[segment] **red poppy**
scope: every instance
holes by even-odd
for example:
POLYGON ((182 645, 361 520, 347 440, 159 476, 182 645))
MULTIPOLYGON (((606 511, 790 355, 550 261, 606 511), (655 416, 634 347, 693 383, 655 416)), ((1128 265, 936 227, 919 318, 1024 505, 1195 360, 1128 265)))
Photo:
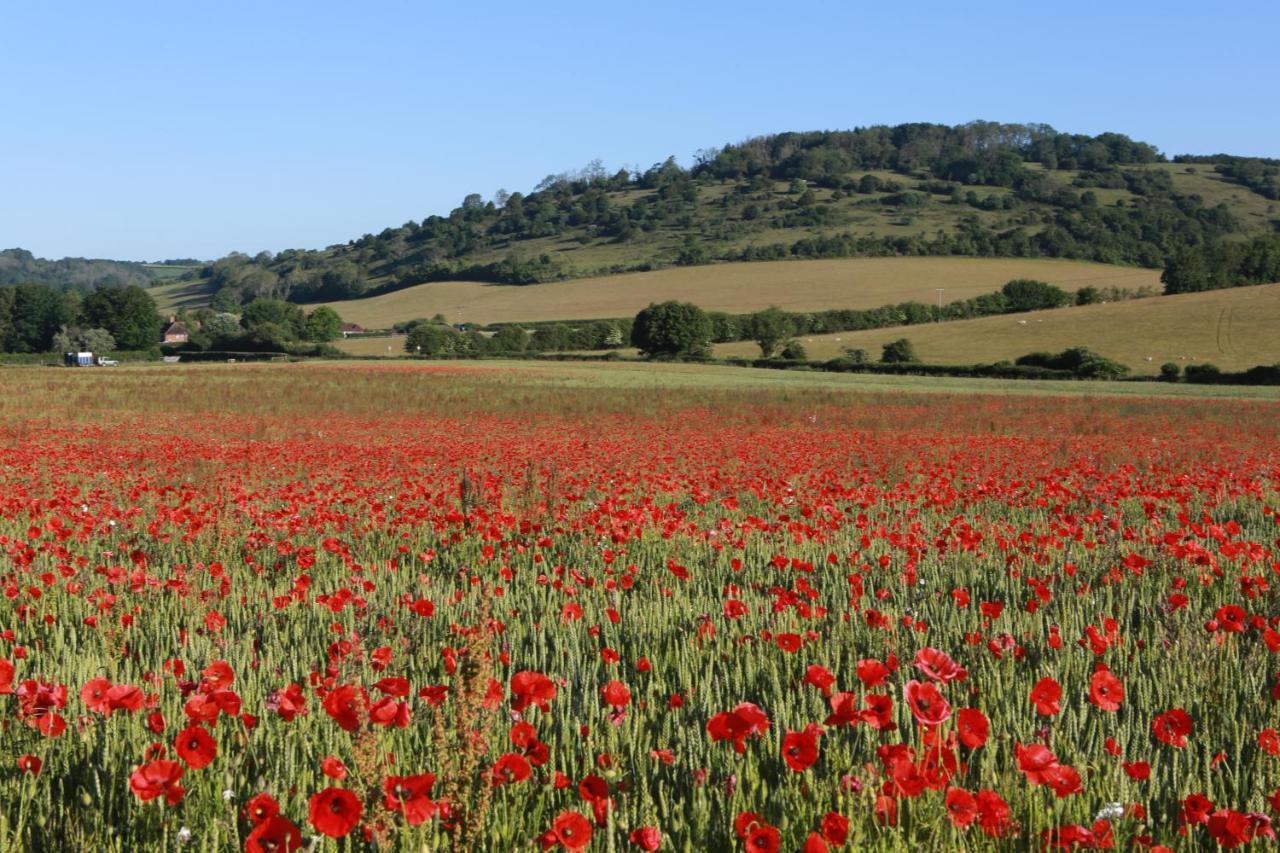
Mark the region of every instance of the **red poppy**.
POLYGON ((217 753, 217 742, 202 726, 192 725, 180 732, 175 740, 174 749, 182 760, 192 769, 202 769, 212 762, 217 753))
POLYGON ((331 756, 326 756, 321 762, 321 771, 328 777, 338 781, 344 780, 348 774, 347 768, 343 762, 335 757, 331 756))
POLYGON ((946 683, 953 680, 964 680, 967 675, 966 670, 958 665, 951 657, 944 652, 934 648, 927 647, 919 650, 916 655, 914 665, 929 678, 946 683))
POLYGON ((529 671, 521 671, 511 678, 510 688, 513 695, 512 709, 517 712, 522 712, 531 705, 535 705, 542 711, 549 711, 549 702, 555 698, 557 690, 551 679, 540 673, 529 671))
POLYGON ((243 810, 244 816, 252 823, 256 825, 280 813, 279 803, 269 794, 264 792, 256 795, 247 802, 243 810))
POLYGON ((1049 748, 1041 744, 1034 743, 1027 746, 1020 744, 1015 744, 1015 754, 1019 770, 1025 774, 1029 782, 1034 785, 1046 784, 1058 765, 1058 759, 1049 748))
POLYGON ((407 823, 412 826, 417 826, 432 818, 437 810, 437 804, 429 798, 436 779, 434 774, 427 773, 410 776, 389 776, 383 781, 384 807, 391 811, 398 811, 404 814, 407 823))
POLYGON ((149 762, 135 769, 130 776, 129 782, 130 788, 139 799, 145 802, 163 795, 171 806, 180 802, 186 791, 177 783, 186 770, 179 762, 162 759, 149 762))
POLYGON ((246 838, 245 853, 292 853, 302 848, 302 836, 298 827, 291 820, 279 815, 273 815, 259 822, 246 838))
POLYGON ((628 705, 631 699, 631 695, 629 690, 621 681, 613 680, 604 686, 601 690, 602 695, 606 703, 618 709, 622 708, 628 705))
POLYGON ((1012 826, 1010 819, 1010 808, 1001 796, 996 792, 984 789, 979 791, 975 797, 979 813, 979 824, 985 834, 991 837, 1001 837, 1007 833, 1012 826))
POLYGON ((588 846, 593 834, 591 823, 580 813, 572 811, 561 812, 554 820, 552 827, 541 835, 538 839, 544 850, 549 850, 559 845, 570 851, 582 851, 588 846))
POLYGON ((930 682, 921 682, 912 679, 904 686, 904 696, 913 716, 919 724, 927 726, 937 726, 949 719, 951 715, 950 705, 935 685, 930 682))
POLYGON ((820 833, 816 832, 811 832, 806 838, 801 853, 829 853, 830 847, 820 833))
POLYGON ((954 826, 963 828, 968 826, 978 818, 978 807, 976 798, 968 791, 961 788, 948 788, 945 797, 945 801, 948 817, 954 826))
POLYGON ((662 834, 659 828, 651 826, 644 826, 633 829, 628 836, 630 842, 634 845, 647 853, 652 853, 660 848, 662 839, 662 834))
POLYGON ((767 730, 770 724, 769 718, 762 710, 752 703, 742 701, 733 711, 717 713, 708 722, 706 728, 714 743, 723 740, 732 740, 734 750, 740 754, 745 753, 745 738, 751 735, 760 736, 767 730))
POLYGON ((527 760, 521 755, 514 753, 505 753, 496 761, 491 770, 490 775, 491 785, 496 786, 503 784, 518 783, 524 781, 530 777, 531 769, 527 760))
POLYGON ((775 828, 766 824, 756 824, 747 834, 745 838, 745 850, 749 853, 778 853, 781 846, 781 837, 779 831, 775 828))
POLYGON ((896 729, 896 723, 892 721, 893 703, 892 697, 876 694, 866 694, 864 698, 865 709, 859 713, 859 719, 873 729, 888 732, 896 729))
POLYGON ((989 721, 981 710, 974 708, 964 708, 956 712, 956 726, 959 742, 971 749, 979 748, 985 744, 989 736, 989 721))
POLYGON ((828 812, 822 820, 821 831, 823 837, 831 846, 842 847, 847 841, 849 829, 849 819, 835 812, 828 812))
POLYGON ((1126 775, 1135 780, 1140 781, 1148 779, 1150 775, 1150 766, 1148 762, 1142 761, 1138 762, 1122 762, 1121 766, 1126 775))
POLYGON ((786 763, 793 772, 802 772, 815 763, 819 755, 818 738, 823 732, 822 727, 816 724, 810 724, 801 732, 788 731, 782 740, 782 754, 786 763))
POLYGON ((43 765, 42 760, 38 757, 28 753, 20 756, 17 760, 17 765, 20 771, 32 775, 39 775, 43 765))
POLYGON ((865 687, 876 687, 883 683, 891 673, 888 667, 877 659, 862 659, 856 665, 856 674, 865 687))
POLYGON ((312 796, 309 801, 309 821, 314 828, 321 833, 332 838, 342 838, 351 832, 359 822, 363 812, 363 807, 358 797, 349 790, 330 787, 312 796))
POLYGON ((353 685, 343 685, 328 692, 323 699, 323 707, 332 719, 345 731, 356 731, 364 722, 368 706, 368 696, 363 688, 353 685))
POLYGON ((1062 693, 1062 687, 1052 678, 1046 677, 1039 680, 1033 687, 1030 694, 1030 700, 1040 715, 1051 716, 1058 714, 1062 708, 1059 703, 1062 693))
POLYGON ((1186 746, 1187 737, 1193 730, 1193 721, 1189 714, 1181 708, 1175 708, 1156 716, 1152 722, 1152 733, 1157 740, 1172 746, 1181 748, 1186 746))
POLYGON ((1125 693, 1123 685, 1108 669, 1099 669, 1092 674, 1090 686, 1090 701, 1104 711, 1113 712, 1118 710, 1124 698, 1125 693))
POLYGON ((107 715, 111 713, 110 703, 107 698, 107 692, 112 686, 111 681, 104 677, 97 677, 88 681, 81 690, 81 698, 86 707, 91 711, 107 715))
POLYGON ((806 671, 804 682, 822 691, 824 695, 829 696, 831 695, 832 688, 836 680, 835 676, 827 668, 815 664, 809 666, 806 671))

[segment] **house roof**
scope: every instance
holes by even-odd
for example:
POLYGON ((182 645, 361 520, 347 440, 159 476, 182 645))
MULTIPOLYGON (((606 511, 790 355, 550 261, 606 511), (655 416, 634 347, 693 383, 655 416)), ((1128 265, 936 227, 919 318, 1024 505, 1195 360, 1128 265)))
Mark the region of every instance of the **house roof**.
POLYGON ((341 327, 341 331, 358 332, 363 330, 363 328, 357 324, 351 323, 342 323, 341 327))
POLYGON ((187 327, 182 323, 178 321, 175 321, 170 323, 164 331, 164 335, 179 334, 189 334, 187 327))

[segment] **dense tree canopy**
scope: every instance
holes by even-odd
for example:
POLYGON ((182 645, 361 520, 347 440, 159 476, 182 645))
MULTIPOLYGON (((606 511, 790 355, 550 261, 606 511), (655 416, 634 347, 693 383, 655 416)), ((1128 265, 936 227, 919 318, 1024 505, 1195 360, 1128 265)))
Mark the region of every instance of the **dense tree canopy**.
POLYGON ((674 301, 669 301, 658 304, 652 304, 638 313, 633 322, 630 341, 643 353, 650 356, 698 356, 707 352, 711 335, 711 324, 705 312, 696 305, 674 301))

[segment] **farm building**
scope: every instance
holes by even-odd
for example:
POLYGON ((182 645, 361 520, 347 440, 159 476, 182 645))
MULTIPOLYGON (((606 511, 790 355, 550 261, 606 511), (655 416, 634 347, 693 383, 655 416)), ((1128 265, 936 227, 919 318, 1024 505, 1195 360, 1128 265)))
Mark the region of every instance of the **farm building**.
POLYGON ((342 323, 340 331, 344 339, 354 335, 359 335, 364 333, 365 329, 359 325, 354 323, 342 323))
POLYGON ((170 321, 163 333, 163 343, 185 343, 189 341, 189 331, 183 323, 177 321, 175 317, 170 317, 170 321))

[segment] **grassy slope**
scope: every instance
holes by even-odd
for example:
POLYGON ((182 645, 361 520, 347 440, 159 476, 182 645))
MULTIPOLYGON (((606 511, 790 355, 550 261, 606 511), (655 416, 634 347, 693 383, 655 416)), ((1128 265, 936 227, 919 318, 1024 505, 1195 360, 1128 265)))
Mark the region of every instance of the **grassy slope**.
MULTIPOLYGON (((876 358, 885 342, 908 336, 924 361, 935 363, 973 363, 1012 359, 1033 351, 1057 351, 1080 344, 1126 364, 1139 373, 1155 373, 1163 361, 1184 364, 1210 362, 1231 371, 1280 361, 1280 284, 1260 286, 1171 296, 912 327, 827 335, 802 339, 810 358, 825 359, 839 355, 842 347, 862 347, 876 358)), ((716 346, 716 355, 758 355, 759 348, 747 341, 716 346)))
POLYGON ((399 321, 442 313, 452 322, 495 322, 628 317, 653 301, 676 299, 693 301, 705 309, 742 313, 774 305, 796 311, 836 308, 868 308, 905 301, 934 302, 937 287, 945 288, 943 299, 950 301, 997 290, 1010 278, 1039 278, 1073 290, 1084 285, 1159 288, 1159 271, 1070 261, 1048 260, 948 258, 863 258, 834 260, 764 262, 673 268, 658 271, 528 286, 495 285, 472 282, 447 282, 427 284, 368 299, 329 303, 346 320, 371 328, 386 328, 399 321))

